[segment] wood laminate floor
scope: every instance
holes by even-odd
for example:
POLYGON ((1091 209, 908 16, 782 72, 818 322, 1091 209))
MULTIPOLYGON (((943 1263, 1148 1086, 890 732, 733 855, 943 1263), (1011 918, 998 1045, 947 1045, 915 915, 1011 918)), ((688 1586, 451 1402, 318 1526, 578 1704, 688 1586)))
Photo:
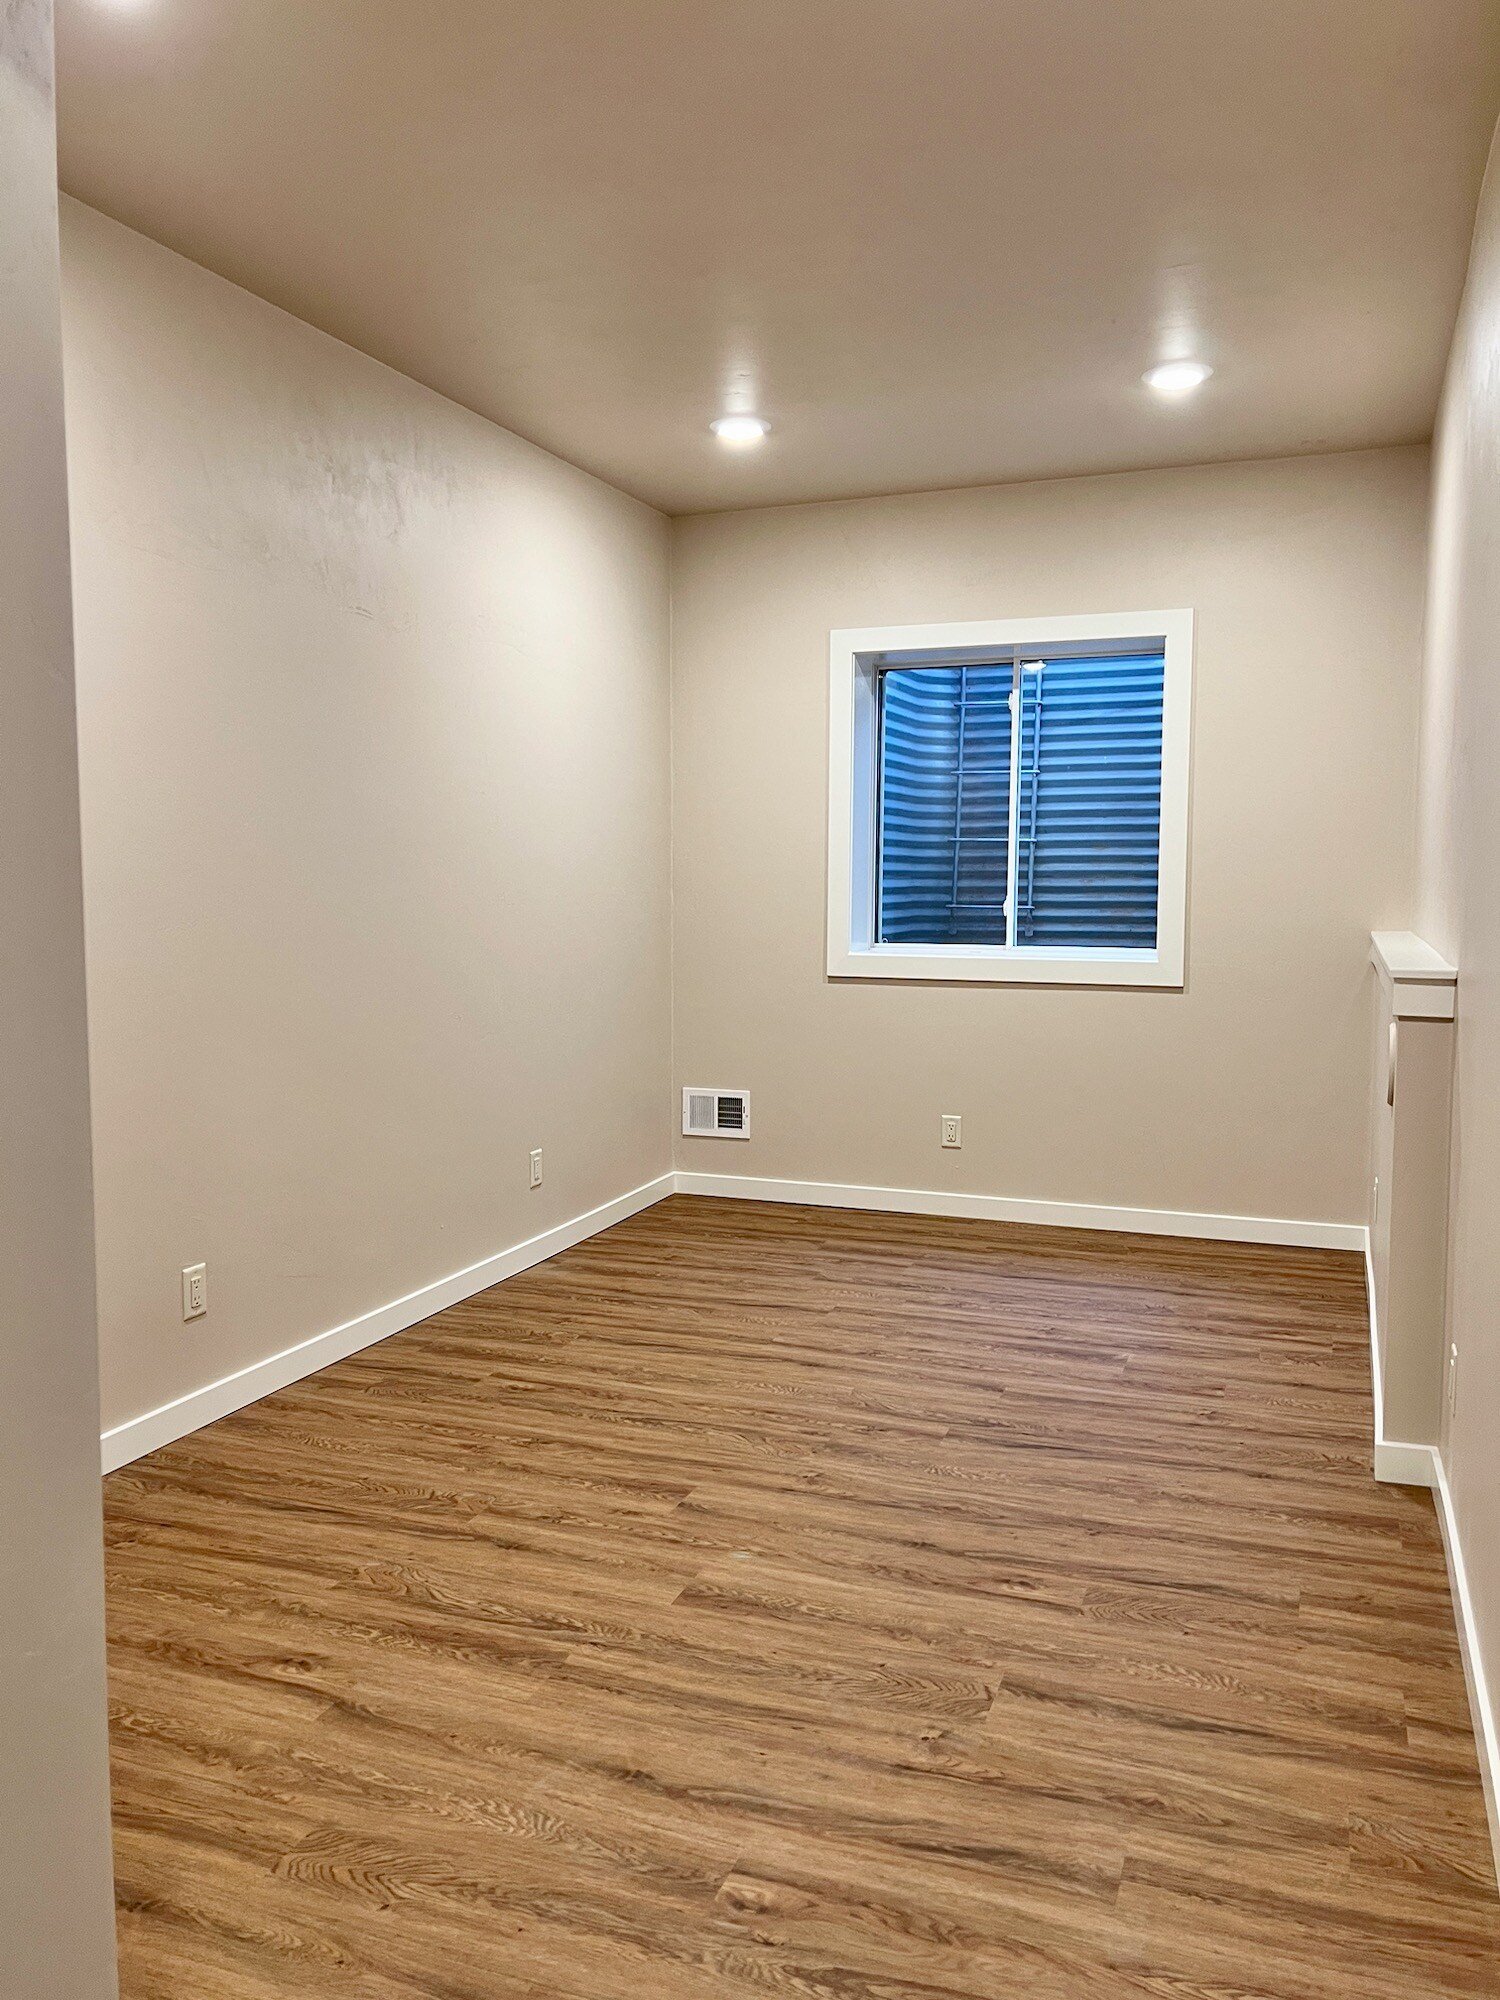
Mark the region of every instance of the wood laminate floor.
POLYGON ((1500 1916, 1438 1530, 1428 1496, 1372 1482, 1363 1267, 1354 1256, 674 1198, 581 1247, 142 1461, 107 1482, 122 1985, 128 2000, 977 2000, 1420 2000, 1500 1993, 1500 1916))

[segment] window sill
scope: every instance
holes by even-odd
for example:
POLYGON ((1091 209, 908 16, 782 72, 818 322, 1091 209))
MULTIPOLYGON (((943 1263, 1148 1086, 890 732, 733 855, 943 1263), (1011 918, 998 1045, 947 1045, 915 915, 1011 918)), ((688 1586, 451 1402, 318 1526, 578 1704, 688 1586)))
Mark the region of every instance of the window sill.
POLYGON ((830 952, 827 969, 830 978, 854 980, 1045 984, 1055 986, 1151 987, 1180 989, 1184 985, 1182 961, 1160 950, 1090 949, 1031 946, 1003 947, 881 944, 830 952))

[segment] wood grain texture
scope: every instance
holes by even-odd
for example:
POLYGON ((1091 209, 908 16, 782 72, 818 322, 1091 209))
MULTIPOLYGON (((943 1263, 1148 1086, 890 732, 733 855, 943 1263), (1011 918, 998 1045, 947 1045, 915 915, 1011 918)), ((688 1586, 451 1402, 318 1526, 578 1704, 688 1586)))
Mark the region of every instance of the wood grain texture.
POLYGON ((1500 1918, 1438 1529, 1428 1495, 1373 1484, 1362 1263, 1348 1255, 679 1198, 116 1474, 107 1482, 119 1897, 125 2000, 732 2000, 1373 2000, 1437 2000, 1500 1993, 1500 1918))

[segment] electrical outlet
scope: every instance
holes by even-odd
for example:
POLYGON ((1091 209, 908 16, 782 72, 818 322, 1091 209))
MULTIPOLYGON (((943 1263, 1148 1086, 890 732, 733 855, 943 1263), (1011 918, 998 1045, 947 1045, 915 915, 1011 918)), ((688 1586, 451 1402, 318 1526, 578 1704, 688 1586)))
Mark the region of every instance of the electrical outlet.
POLYGON ((207 1312, 207 1291, 206 1264, 201 1263, 183 1268, 181 1272, 182 1300, 182 1315, 184 1322, 203 1315, 207 1312))
POLYGON ((961 1148, 962 1143, 961 1128, 961 1116, 957 1114, 943 1114, 941 1118, 941 1145, 945 1148, 961 1148))
POLYGON ((543 1178, 542 1159, 542 1149, 538 1148, 532 1150, 530 1154, 530 1187, 536 1188, 542 1185, 543 1178))

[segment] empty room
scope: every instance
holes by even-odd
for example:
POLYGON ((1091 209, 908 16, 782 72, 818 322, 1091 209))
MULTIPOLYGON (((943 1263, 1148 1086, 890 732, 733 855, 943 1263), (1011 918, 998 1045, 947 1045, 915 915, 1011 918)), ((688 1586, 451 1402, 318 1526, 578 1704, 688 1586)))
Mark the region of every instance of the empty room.
POLYGON ((0 46, 0 1997, 43 2000, 1500 2000, 1500 0, 72 0, 7 0, 0 46))

